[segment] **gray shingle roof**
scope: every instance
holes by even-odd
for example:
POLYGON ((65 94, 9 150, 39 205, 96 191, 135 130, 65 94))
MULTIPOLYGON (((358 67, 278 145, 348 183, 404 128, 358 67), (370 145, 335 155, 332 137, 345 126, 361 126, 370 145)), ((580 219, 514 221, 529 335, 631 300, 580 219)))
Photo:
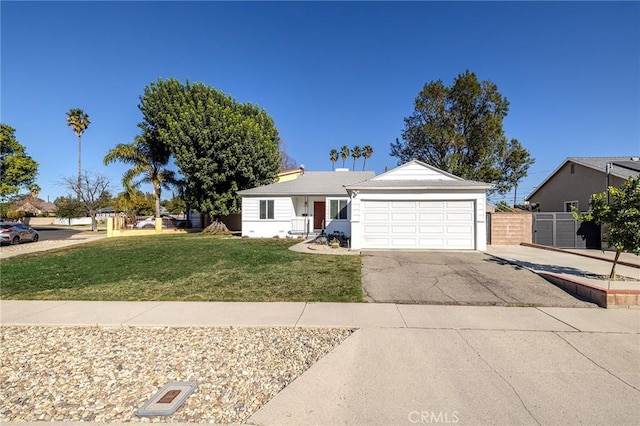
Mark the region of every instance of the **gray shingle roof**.
POLYGON ((324 195, 347 196, 344 186, 366 180, 375 176, 375 172, 371 171, 358 172, 352 171, 323 171, 319 172, 307 171, 302 175, 298 176, 296 179, 288 181, 275 183, 245 190, 238 192, 243 196, 284 196, 307 195, 324 195))
MULTIPOLYGON (((534 196, 536 192, 542 188, 566 163, 570 162, 600 171, 604 174, 608 163, 623 163, 631 160, 632 156, 618 156, 616 157, 569 157, 562 162, 549 176, 528 195, 524 198, 527 200, 534 196)), ((640 173, 625 167, 614 165, 610 171, 611 175, 619 177, 626 180, 631 176, 638 177, 640 173)))
MULTIPOLYGON (((566 161, 571 161, 575 163, 601 171, 605 173, 607 163, 626 162, 631 160, 631 156, 627 156, 625 157, 569 157, 566 161)), ((632 176, 636 177, 640 174, 636 171, 623 167, 614 164, 610 172, 611 175, 626 179, 632 176)))

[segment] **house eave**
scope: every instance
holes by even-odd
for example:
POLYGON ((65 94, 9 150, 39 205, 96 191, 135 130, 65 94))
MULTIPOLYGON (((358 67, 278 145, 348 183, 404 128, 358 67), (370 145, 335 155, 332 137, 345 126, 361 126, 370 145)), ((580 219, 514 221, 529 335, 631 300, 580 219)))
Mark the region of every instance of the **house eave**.
POLYGON ((467 190, 483 191, 491 188, 491 185, 461 186, 450 186, 446 187, 442 186, 427 185, 425 186, 412 186, 400 187, 396 186, 392 187, 388 186, 350 186, 346 187, 347 191, 412 191, 427 190, 432 191, 436 190, 441 191, 469 191, 467 190))

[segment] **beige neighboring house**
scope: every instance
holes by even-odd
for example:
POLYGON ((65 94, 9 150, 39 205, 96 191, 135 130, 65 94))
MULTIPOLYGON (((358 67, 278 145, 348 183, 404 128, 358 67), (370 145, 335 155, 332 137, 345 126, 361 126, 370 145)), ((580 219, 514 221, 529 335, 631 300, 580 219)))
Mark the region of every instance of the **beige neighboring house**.
POLYGON ((575 206, 580 211, 588 211, 592 194, 604 192, 607 187, 607 181, 609 186, 619 187, 631 176, 636 177, 640 176, 640 161, 639 157, 622 156, 618 157, 569 157, 555 170, 530 194, 524 199, 538 206, 540 212, 571 212, 571 206, 575 206))
POLYGON ((33 196, 28 196, 23 199, 18 201, 17 201, 11 205, 10 209, 13 210, 25 213, 26 215, 35 216, 46 215, 50 216, 54 215, 56 208, 55 203, 48 202, 33 196))

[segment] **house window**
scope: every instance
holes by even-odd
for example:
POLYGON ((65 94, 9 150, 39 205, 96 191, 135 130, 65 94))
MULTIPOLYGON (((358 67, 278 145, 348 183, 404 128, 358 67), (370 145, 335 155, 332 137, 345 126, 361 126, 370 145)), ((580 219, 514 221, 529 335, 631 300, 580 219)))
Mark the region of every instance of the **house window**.
POLYGON ((570 169, 570 173, 573 174, 575 173, 575 164, 571 164, 570 169))
POLYGON ((333 220, 347 220, 347 204, 348 200, 330 200, 330 218, 333 220))
POLYGON ((576 211, 578 208, 578 201, 567 201, 564 203, 565 207, 565 212, 572 212, 572 206, 575 207, 576 211))
POLYGON ((260 200, 259 204, 260 206, 260 219, 274 219, 274 200, 260 200))

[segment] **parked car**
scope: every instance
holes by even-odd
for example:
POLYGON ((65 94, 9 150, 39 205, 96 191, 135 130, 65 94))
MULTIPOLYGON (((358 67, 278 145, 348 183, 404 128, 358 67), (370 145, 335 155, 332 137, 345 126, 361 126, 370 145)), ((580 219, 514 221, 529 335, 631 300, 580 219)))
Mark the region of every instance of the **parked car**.
POLYGON ((39 239, 39 235, 37 231, 26 225, 19 223, 3 222, 0 223, 0 243, 11 244, 18 244, 27 241, 37 242, 39 239))
MULTIPOLYGON (((191 228, 192 226, 190 221, 185 219, 178 219, 171 217, 166 216, 162 218, 162 228, 176 228, 180 229, 191 228)), ((150 216, 140 220, 136 223, 135 228, 142 229, 155 229, 155 217, 150 216)))

